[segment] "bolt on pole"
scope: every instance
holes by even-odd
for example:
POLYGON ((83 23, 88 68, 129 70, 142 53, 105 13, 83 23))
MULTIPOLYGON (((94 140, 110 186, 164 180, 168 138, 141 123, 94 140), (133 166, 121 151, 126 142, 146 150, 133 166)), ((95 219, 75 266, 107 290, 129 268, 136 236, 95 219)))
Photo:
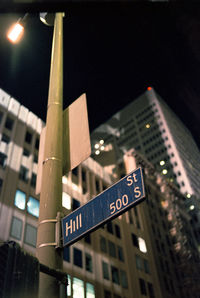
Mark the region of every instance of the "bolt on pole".
MULTIPOLYGON (((39 262, 53 269, 62 269, 63 260, 61 251, 55 248, 55 220, 58 212, 60 212, 62 207, 62 164, 63 120, 63 13, 56 13, 55 17, 51 59, 50 77, 49 86, 48 102, 46 124, 46 133, 44 154, 43 167, 42 182, 40 198, 40 209, 38 229, 36 255, 39 260, 39 262)), ((39 298, 47 297, 50 298, 59 297, 59 283, 55 278, 40 272, 39 298)))

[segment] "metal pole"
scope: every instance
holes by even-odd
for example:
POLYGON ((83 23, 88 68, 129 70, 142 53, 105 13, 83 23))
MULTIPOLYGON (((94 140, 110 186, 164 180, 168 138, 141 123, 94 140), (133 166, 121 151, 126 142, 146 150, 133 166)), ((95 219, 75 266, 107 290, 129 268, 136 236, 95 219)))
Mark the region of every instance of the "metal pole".
MULTIPOLYGON (((54 28, 52 48, 50 77, 46 126, 46 134, 43 167, 42 184, 40 198, 40 210, 38 230, 36 255, 39 260, 39 262, 53 269, 62 269, 62 263, 63 263, 61 250, 55 249, 55 220, 58 212, 61 211, 62 205, 62 158, 63 114, 63 13, 56 13, 54 24, 54 28)), ((55 278, 40 272, 39 298, 49 297, 50 298, 59 297, 59 283, 55 278)))

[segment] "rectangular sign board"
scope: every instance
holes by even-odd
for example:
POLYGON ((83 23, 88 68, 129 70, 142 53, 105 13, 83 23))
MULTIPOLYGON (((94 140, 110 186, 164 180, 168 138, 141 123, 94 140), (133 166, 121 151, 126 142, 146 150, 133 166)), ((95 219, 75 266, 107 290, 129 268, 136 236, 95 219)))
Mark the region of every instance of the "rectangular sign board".
POLYGON ((88 233, 96 229, 101 225, 125 212, 131 207, 141 202, 145 197, 145 193, 143 177, 142 169, 139 167, 116 183, 94 198, 65 217, 62 220, 63 244, 64 246, 72 244, 84 236, 88 233))

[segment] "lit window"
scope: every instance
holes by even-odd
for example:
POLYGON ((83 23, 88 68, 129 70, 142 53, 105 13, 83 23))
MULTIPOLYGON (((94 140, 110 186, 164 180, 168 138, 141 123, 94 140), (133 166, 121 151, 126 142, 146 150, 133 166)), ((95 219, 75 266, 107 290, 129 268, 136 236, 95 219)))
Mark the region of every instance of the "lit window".
POLYGON ((146 253, 147 252, 147 248, 146 245, 145 240, 140 237, 138 237, 138 242, 140 251, 146 253))
POLYGON ((84 283, 83 281, 79 279, 74 277, 73 280, 73 298, 77 298, 84 297, 84 283))
POLYGON ((34 216, 39 217, 39 206, 40 204, 38 200, 32 197, 29 197, 27 204, 27 209, 28 213, 29 213, 34 216))
POLYGON ((19 190, 17 190, 15 195, 14 204, 17 207, 22 210, 25 210, 26 196, 27 195, 23 192, 19 190))
POLYGON ((21 239, 22 231, 22 227, 23 223, 22 220, 18 219, 20 218, 13 217, 12 220, 11 228, 10 232, 10 236, 15 238, 19 240, 21 239))
POLYGON ((163 169, 162 171, 163 175, 166 175, 168 171, 166 170, 168 169, 163 169))
POLYGON ((26 224, 25 230, 24 241, 25 243, 30 245, 34 247, 36 247, 37 233, 37 228, 29 224, 26 224))
POLYGON ((62 206, 67 209, 70 210, 71 208, 71 198, 67 193, 63 192, 62 193, 62 206))
POLYGON ((68 177, 64 176, 62 178, 62 182, 63 184, 67 184, 68 179, 66 178, 68 177))
POLYGON ((71 276, 67 274, 67 278, 68 284, 66 288, 67 288, 67 297, 70 297, 71 295, 71 276))
POLYGON ((95 298, 95 293, 94 286, 90 283, 86 283, 86 298, 95 298))
POLYGON ((165 165, 165 161, 163 160, 161 160, 160 163, 161 166, 165 165))

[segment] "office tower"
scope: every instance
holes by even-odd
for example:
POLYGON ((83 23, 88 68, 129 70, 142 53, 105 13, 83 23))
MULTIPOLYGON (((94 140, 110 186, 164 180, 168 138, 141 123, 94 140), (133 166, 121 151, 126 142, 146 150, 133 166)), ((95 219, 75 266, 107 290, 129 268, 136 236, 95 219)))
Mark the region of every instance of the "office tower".
POLYGON ((105 149, 109 152, 108 146, 112 145, 116 156, 116 161, 129 149, 134 148, 141 153, 155 166, 156 170, 166 177, 169 181, 174 182, 183 194, 200 196, 200 154, 198 149, 190 132, 152 87, 148 87, 147 91, 113 116, 106 122, 101 125, 92 133, 91 137, 93 148, 93 157, 103 165, 107 157, 100 148, 105 149), (103 148, 98 141, 104 142, 103 148))
MULTIPOLYGON (((131 165, 129 158, 133 159, 136 167, 141 166, 144 170, 147 195, 146 200, 137 206, 70 246, 63 248, 63 268, 68 275, 69 284, 67 288, 68 297, 79 298, 121 298, 155 297, 164 298, 172 297, 195 298, 200 294, 198 279, 200 270, 198 266, 199 260, 195 239, 190 225, 191 217, 185 211, 182 204, 186 199, 173 184, 169 183, 164 176, 159 174, 151 164, 137 153, 131 152, 126 165, 131 165)), ((44 123, 39 118, 2 90, 0 90, 0 113, 1 117, 0 128, 1 139, 0 146, 0 176, 1 182, 0 205, 0 242, 14 240, 27 252, 35 255, 35 251, 39 210, 39 198, 34 192, 36 179, 39 136, 44 123)), ((94 159, 90 158, 63 177, 62 211, 65 216, 96 196, 118 180, 111 175, 99 164, 94 159)), ((119 165, 119 175, 123 176, 127 173, 122 158, 119 165)))

